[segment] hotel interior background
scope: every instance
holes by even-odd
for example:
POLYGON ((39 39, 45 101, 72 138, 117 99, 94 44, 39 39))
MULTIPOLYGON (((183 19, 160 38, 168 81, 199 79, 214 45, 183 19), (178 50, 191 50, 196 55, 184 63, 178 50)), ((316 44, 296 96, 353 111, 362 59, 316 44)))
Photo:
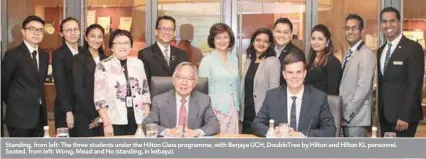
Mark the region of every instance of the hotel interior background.
MULTIPOLYGON (((46 33, 40 47, 46 49, 51 53, 53 49, 58 48, 61 44, 59 33, 60 22, 64 17, 73 16, 81 21, 81 28, 86 28, 89 24, 98 23, 106 28, 107 36, 104 41, 107 45, 110 31, 119 28, 131 31, 134 41, 132 55, 136 56, 138 50, 155 43, 155 36, 152 32, 156 17, 167 14, 173 16, 177 22, 176 38, 173 44, 187 51, 192 62, 197 65, 203 56, 212 50, 207 45, 208 30, 213 23, 222 22, 229 24, 238 37, 233 52, 237 53, 242 67, 245 57, 245 51, 248 46, 250 37, 254 30, 261 27, 272 27, 274 21, 280 17, 288 17, 293 23, 293 43, 304 51, 309 48, 309 33, 313 25, 321 23, 327 25, 330 29, 336 48, 335 56, 341 60, 344 52, 348 47, 343 35, 344 18, 350 13, 358 13, 364 18, 366 26, 365 31, 365 41, 368 47, 375 52, 382 43, 380 36, 378 15, 381 9, 388 6, 393 6, 401 11, 403 18, 403 31, 404 35, 420 43, 425 51, 426 27, 426 0, 2 0, 0 9, 2 26, 0 33, 2 44, 2 56, 8 48, 16 47, 22 39, 20 31, 20 25, 24 18, 33 14, 40 16, 47 22, 45 27, 46 33)), ((54 86, 50 80, 45 83, 47 96, 49 117, 49 125, 53 125, 53 105, 56 92, 54 86)), ((424 121, 418 130, 417 136, 426 136, 426 126, 424 121)), ((423 115, 426 115, 426 93, 424 95, 423 115)), ((373 114, 373 124, 377 125, 377 117, 373 114)), ((426 86, 425 84, 422 91, 426 92, 426 86)))

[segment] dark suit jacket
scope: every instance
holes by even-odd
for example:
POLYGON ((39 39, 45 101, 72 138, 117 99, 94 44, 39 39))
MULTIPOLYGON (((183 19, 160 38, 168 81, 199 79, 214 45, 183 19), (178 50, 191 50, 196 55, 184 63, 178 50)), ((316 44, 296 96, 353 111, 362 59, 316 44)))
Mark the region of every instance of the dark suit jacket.
MULTIPOLYGON (((94 101, 94 76, 96 64, 91 54, 88 50, 85 50, 73 57, 73 77, 74 88, 73 93, 76 99, 75 110, 76 114, 82 114, 88 117, 89 121, 94 119, 98 117, 98 113, 95 108, 94 101)), ((102 60, 107 57, 103 54, 99 54, 100 60, 102 60)))
POLYGON ((342 70, 340 61, 333 55, 329 55, 327 60, 327 64, 323 67, 312 66, 311 68, 308 68, 308 70, 306 78, 306 84, 310 84, 316 88, 328 94, 329 95, 339 95, 339 90, 340 82, 342 74, 342 70))
MULTIPOLYGON (((36 127, 36 123, 40 118, 40 109, 42 109, 44 120, 47 119, 46 105, 44 98, 44 82, 46 78, 49 60, 49 56, 48 53, 38 48, 39 62, 38 60, 39 70, 33 65, 31 54, 23 41, 19 46, 10 50, 6 51, 1 67, 2 71, 1 73, 2 77, 2 99, 6 105, 5 124, 10 127, 28 129, 36 127), (39 102, 40 98, 42 101, 41 107, 39 102)), ((47 120, 45 121, 44 125, 47 125, 47 120)))
POLYGON ((281 69, 280 74, 280 85, 286 84, 286 82, 284 78, 282 73, 283 67, 283 62, 286 56, 291 52, 299 53, 303 54, 303 51, 296 46, 290 42, 290 43, 286 45, 284 49, 282 51, 278 58, 280 62, 281 69))
MULTIPOLYGON (((188 123, 187 127, 191 129, 200 129, 204 132, 206 136, 210 136, 219 133, 220 127, 218 120, 212 109, 210 97, 203 93, 196 91, 192 91, 194 92, 190 95, 188 109, 188 116, 187 121, 188 123)), ((144 124, 151 123, 155 123, 159 125, 158 132, 159 134, 168 128, 175 128, 176 126, 177 113, 176 98, 176 94, 174 90, 172 90, 165 93, 155 96, 152 103, 152 109, 147 118, 145 119, 144 124)))
POLYGON ((423 118, 421 104, 422 99, 421 99, 424 70, 424 54, 421 46, 417 43, 402 36, 401 40, 390 57, 384 76, 380 70, 381 66, 380 59, 383 50, 386 44, 379 48, 377 53, 378 73, 379 109, 381 114, 380 116, 385 118, 390 123, 396 123, 397 119, 399 119, 408 122, 418 121, 423 118))
POLYGON ((147 77, 149 83, 151 83, 151 76, 172 76, 173 73, 176 66, 180 63, 185 61, 189 61, 188 56, 186 52, 171 45, 170 48, 170 67, 168 66, 164 56, 162 52, 158 46, 156 42, 152 45, 138 52, 138 58, 142 60, 144 64, 147 77))
MULTIPOLYGON (((336 132, 336 128, 334 123, 334 119, 330 111, 327 99, 327 95, 311 86, 305 85, 302 99, 302 103, 299 118, 298 128, 300 132, 309 137, 334 137, 336 132)), ((261 136, 265 136, 267 132, 269 125, 269 120, 274 118, 276 127, 280 123, 287 123, 287 86, 282 86, 277 88, 269 90, 267 94, 264 102, 262 107, 260 111, 257 115, 253 122, 252 129, 255 135, 261 136)))
MULTIPOLYGON (((75 104, 75 99, 73 91, 73 76, 72 72, 73 62, 73 55, 71 51, 65 43, 59 48, 52 52, 52 68, 56 91, 55 106, 54 105, 55 122, 61 122, 54 125, 61 126, 66 126, 65 120, 63 120, 66 116, 66 112, 74 110, 75 104)), ((82 48, 79 47, 79 53, 82 52, 82 48)))

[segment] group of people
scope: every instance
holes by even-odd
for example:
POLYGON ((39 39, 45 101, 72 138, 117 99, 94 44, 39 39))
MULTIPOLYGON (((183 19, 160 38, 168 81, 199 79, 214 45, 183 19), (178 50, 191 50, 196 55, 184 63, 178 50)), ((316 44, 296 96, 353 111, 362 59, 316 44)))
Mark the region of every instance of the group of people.
MULTIPOLYGON (((174 17, 162 16, 157 19, 154 32, 157 38, 156 43, 138 52, 138 58, 129 56, 133 42, 131 33, 125 30, 116 29, 111 33, 108 46, 113 54, 107 58, 103 49, 105 31, 99 24, 93 24, 86 28, 83 48, 78 45, 81 29, 78 21, 71 17, 64 19, 60 26, 60 34, 64 41, 61 47, 53 51, 52 58, 53 73, 57 93, 54 107, 55 127, 66 127, 70 129, 70 135, 79 137, 125 135, 134 135, 139 124, 157 123, 159 136, 185 136, 189 137, 244 133, 265 136, 272 118, 275 122, 275 126, 287 126, 292 136, 331 137, 336 135, 336 126, 327 101, 327 95, 341 96, 343 101, 341 126, 345 137, 366 137, 368 133, 367 129, 371 124, 371 111, 373 104, 373 86, 375 73, 377 70, 378 82, 379 119, 382 132, 393 132, 402 137, 414 137, 419 120, 423 117, 421 109, 421 93, 424 71, 424 56, 421 46, 402 35, 400 12, 394 8, 389 7, 382 10, 380 14, 381 29, 387 42, 378 50, 376 55, 367 47, 363 40, 364 21, 358 14, 349 14, 345 19, 344 34, 350 47, 341 62, 335 57, 331 34, 327 26, 320 24, 314 26, 311 32, 311 47, 306 60, 304 52, 291 43, 293 26, 288 18, 280 18, 275 21, 272 29, 264 28, 257 29, 252 35, 241 77, 238 68, 238 57, 230 52, 235 44, 235 37, 230 27, 223 23, 214 24, 211 28, 207 40, 209 47, 214 50, 202 58, 199 69, 190 62, 186 53, 170 44, 175 35, 176 23, 174 17), (172 76, 174 88, 167 92, 152 97, 150 90, 151 76, 172 76), (208 77, 208 95, 194 90, 199 77, 208 77)), ((23 42, 17 47, 7 51, 2 62, 2 100, 7 105, 5 121, 11 137, 35 137, 43 135, 43 126, 47 125, 46 104, 44 98, 44 81, 46 77, 49 57, 48 53, 37 47, 43 38, 44 28, 44 21, 36 16, 28 16, 22 24, 23 42)))

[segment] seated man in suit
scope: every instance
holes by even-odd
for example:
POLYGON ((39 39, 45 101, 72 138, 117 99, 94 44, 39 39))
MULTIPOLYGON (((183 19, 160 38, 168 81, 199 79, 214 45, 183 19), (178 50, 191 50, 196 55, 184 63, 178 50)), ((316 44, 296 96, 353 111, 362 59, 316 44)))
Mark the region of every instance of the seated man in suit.
POLYGON ((269 90, 266 95, 263 105, 253 122, 252 130, 256 136, 265 136, 267 132, 270 118, 275 120, 275 126, 281 123, 287 123, 290 127, 290 136, 297 136, 320 137, 331 137, 335 135, 336 130, 333 117, 330 111, 326 94, 311 86, 303 84, 306 74, 306 61, 304 55, 296 52, 290 52, 285 58, 283 64, 283 75, 287 84, 277 88, 269 90))
POLYGON ((211 106, 210 96, 194 90, 198 79, 196 67, 189 62, 182 62, 177 66, 173 76, 173 81, 174 89, 165 93, 155 96, 152 103, 152 110, 144 122, 144 124, 150 123, 154 123, 158 124, 158 132, 160 136, 169 136, 178 137, 183 136, 187 137, 210 136, 219 133, 220 128, 219 123, 215 115, 211 106))

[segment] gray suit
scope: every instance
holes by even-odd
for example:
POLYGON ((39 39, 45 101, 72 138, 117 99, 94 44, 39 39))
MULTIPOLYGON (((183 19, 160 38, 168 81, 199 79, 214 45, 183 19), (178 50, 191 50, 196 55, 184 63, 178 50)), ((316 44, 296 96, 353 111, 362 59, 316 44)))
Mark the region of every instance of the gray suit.
MULTIPOLYGON (((253 89, 253 96, 256 115, 262 106, 264 100, 266 95, 266 92, 271 89, 279 86, 280 82, 280 76, 281 72, 280 61, 274 56, 270 56, 262 59, 255 74, 254 84, 253 89)), ((244 68, 243 72, 243 76, 241 82, 241 105, 242 107, 240 113, 240 121, 244 121, 244 100, 245 94, 244 90, 245 78, 246 74, 251 62, 251 58, 247 58, 244 68)))
POLYGON ((360 45, 357 50, 352 53, 352 55, 344 68, 340 86, 339 91, 339 95, 342 96, 343 102, 343 117, 347 122, 347 127, 344 128, 344 135, 351 137, 364 137, 367 135, 367 131, 363 126, 371 126, 371 108, 373 104, 372 95, 372 91, 373 81, 376 65, 376 58, 372 51, 364 44, 362 46, 360 45))
MULTIPOLYGON (((204 132, 206 136, 210 136, 219 133, 220 129, 220 126, 211 106, 211 101, 209 96, 197 91, 193 91, 189 98, 188 113, 188 123, 187 127, 190 129, 200 129, 204 132)), ((176 94, 174 90, 172 90, 165 93, 155 96, 152 103, 152 109, 147 118, 145 119, 144 124, 150 123, 154 123, 158 124, 159 134, 168 128, 175 128, 176 126, 177 111, 176 100, 176 94)))

